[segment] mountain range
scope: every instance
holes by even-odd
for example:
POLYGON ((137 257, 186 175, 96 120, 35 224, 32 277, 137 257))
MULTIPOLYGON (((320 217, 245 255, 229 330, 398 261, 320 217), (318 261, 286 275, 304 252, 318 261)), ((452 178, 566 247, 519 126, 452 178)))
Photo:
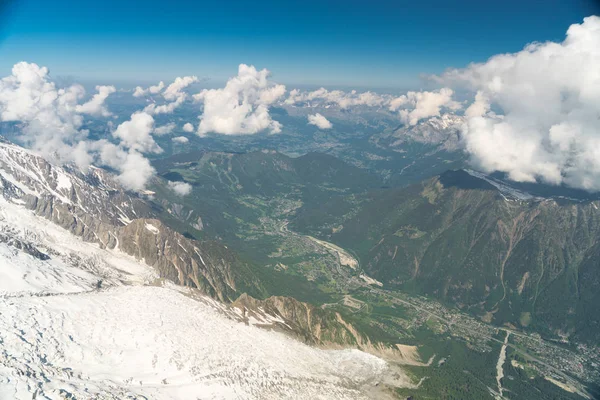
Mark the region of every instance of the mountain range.
POLYGON ((396 367, 375 356, 356 350, 324 350, 307 346, 355 342, 358 336, 340 316, 313 308, 291 299, 269 300, 268 305, 245 295, 231 304, 241 293, 260 292, 260 283, 236 254, 217 241, 190 239, 161 222, 150 191, 140 194, 124 191, 107 171, 95 168, 83 172, 68 166, 60 167, 27 150, 5 141, 0 144, 0 262, 2 312, 0 316, 0 397, 5 398, 154 398, 179 398, 201 394, 221 398, 279 398, 286 396, 362 399, 377 393, 387 397, 388 387, 411 386, 411 379, 396 367), (305 325, 294 315, 285 314, 296 309, 306 309, 305 325), (330 334, 341 335, 342 341, 327 338, 330 334))
POLYGON ((595 201, 582 202, 560 198, 543 198, 493 185, 487 180, 458 169, 406 188, 371 192, 358 200, 331 203, 305 210, 292 222, 292 228, 323 238, 355 252, 366 272, 386 285, 433 296, 496 324, 536 330, 555 338, 598 343, 600 316, 595 310, 600 274, 598 253, 600 220, 599 202, 595 201))
MULTIPOLYGON (((416 184, 390 186, 378 173, 353 166, 331 155, 309 153, 298 158, 267 150, 242 153, 199 151, 154 160, 158 175, 146 191, 136 193, 123 189, 109 171, 91 166, 87 171, 53 163, 4 139, 0 144, 1 227, 0 232, 0 259, 5 265, 1 299, 4 303, 2 347, 0 393, 16 393, 22 397, 111 393, 112 398, 177 398, 197 390, 213 390, 216 397, 280 398, 284 390, 304 398, 424 397, 496 396, 497 352, 508 351, 510 381, 503 382, 519 398, 593 398, 598 377, 597 350, 600 315, 594 308, 597 302, 600 214, 597 200, 556 195, 469 170, 450 170, 416 184), (140 364, 118 360, 133 349, 146 349, 151 340, 158 340, 162 349, 140 364), (172 182, 189 184, 192 190, 185 197, 171 189, 172 182), (107 373, 112 362, 125 362, 124 368, 107 373), (82 343, 90 343, 90 352, 81 350, 82 343), (79 323, 78 314, 94 324, 79 323), (304 361, 297 369, 291 359, 304 361), (106 339, 96 330, 102 325, 106 339)), ((454 120, 447 121, 447 143, 454 141, 454 120)), ((432 143, 415 128, 411 142, 432 143)), ((448 152, 445 144, 434 151, 448 152)))

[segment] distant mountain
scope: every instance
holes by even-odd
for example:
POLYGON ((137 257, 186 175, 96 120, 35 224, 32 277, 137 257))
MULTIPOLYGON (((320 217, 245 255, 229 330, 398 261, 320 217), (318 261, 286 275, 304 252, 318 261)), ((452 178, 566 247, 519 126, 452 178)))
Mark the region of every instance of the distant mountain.
POLYGON ((260 198, 261 205, 266 207, 266 203, 279 199, 284 202, 319 203, 341 194, 362 192, 370 188, 378 187, 382 184, 378 177, 327 154, 311 153, 295 158, 273 151, 264 150, 250 153, 196 152, 189 154, 181 154, 155 162, 155 167, 163 180, 157 180, 152 188, 158 193, 157 199, 164 210, 163 217, 184 229, 182 223, 193 228, 197 234, 234 240, 239 234, 241 221, 257 220, 265 215, 262 206, 249 204, 247 196, 260 198), (179 181, 192 184, 193 192, 184 198, 174 195, 167 185, 167 181, 179 181))
POLYGON ((388 186, 404 186, 422 181, 450 169, 459 169, 467 166, 467 155, 462 149, 461 142, 461 128, 464 123, 464 117, 452 114, 444 114, 438 117, 433 117, 421 121, 414 126, 404 125, 375 133, 369 138, 369 144, 372 148, 371 152, 383 156, 385 160, 368 162, 369 168, 375 168, 385 177, 385 181, 388 186))
POLYGON ((464 117, 452 114, 444 114, 439 117, 433 117, 420 122, 413 126, 403 126, 389 133, 377 135, 373 139, 378 145, 401 151, 403 146, 412 143, 418 143, 431 146, 435 150, 455 151, 459 150, 460 130, 465 121, 464 117))
POLYGON ((596 306, 600 300, 600 203, 596 201, 574 201, 539 197, 495 184, 488 179, 460 170, 448 172, 419 184, 402 189, 376 191, 357 199, 338 202, 302 210, 290 228, 320 237, 355 251, 367 273, 387 285, 434 296, 480 316, 483 320, 537 330, 553 337, 597 342, 600 338, 600 313, 596 306))
POLYGON ((292 157, 270 150, 265 150, 246 153, 200 152, 178 154, 167 159, 155 161, 158 172, 166 178, 172 180, 188 181, 197 185, 217 184, 238 192, 245 193, 259 192, 265 195, 281 191, 281 185, 321 185, 342 190, 357 192, 377 185, 376 176, 370 174, 364 170, 350 165, 339 159, 328 154, 313 152, 297 157, 292 157), (184 168, 189 175, 185 176, 176 171, 184 168))

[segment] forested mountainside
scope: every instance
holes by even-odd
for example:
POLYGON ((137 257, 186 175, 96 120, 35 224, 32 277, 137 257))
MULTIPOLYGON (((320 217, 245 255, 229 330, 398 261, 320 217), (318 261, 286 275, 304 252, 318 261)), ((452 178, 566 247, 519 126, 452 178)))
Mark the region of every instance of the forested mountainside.
POLYGON ((486 321, 537 330, 551 336, 598 342, 600 338, 600 313, 595 305, 600 299, 597 289, 600 278, 600 212, 597 202, 535 197, 525 200, 508 192, 504 193, 486 181, 460 170, 448 172, 425 182, 402 189, 377 191, 305 210, 292 222, 293 228, 326 239, 357 253, 364 270, 387 285, 433 296, 476 314, 486 321))

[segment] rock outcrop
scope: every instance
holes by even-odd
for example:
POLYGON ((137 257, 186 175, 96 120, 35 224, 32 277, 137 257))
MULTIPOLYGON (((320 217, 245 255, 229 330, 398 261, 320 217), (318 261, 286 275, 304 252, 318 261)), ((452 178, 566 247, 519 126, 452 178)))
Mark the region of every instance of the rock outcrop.
POLYGON ((247 266, 232 252, 218 242, 192 240, 180 234, 156 219, 158 214, 153 208, 154 204, 141 195, 124 190, 107 171, 92 167, 85 173, 71 166, 57 166, 32 152, 5 141, 0 141, 0 191, 6 200, 21 205, 89 242, 97 243, 102 247, 119 250, 144 261, 158 271, 161 277, 169 279, 178 284, 197 288, 221 301, 231 301, 239 295, 238 286, 241 281, 244 291, 258 289, 259 283, 252 276, 247 266))

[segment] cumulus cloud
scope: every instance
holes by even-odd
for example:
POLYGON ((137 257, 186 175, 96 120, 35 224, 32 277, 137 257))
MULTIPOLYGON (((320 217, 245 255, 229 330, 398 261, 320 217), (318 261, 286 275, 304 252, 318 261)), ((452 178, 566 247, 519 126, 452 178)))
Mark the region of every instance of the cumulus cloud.
POLYGON ((121 172, 117 178, 122 185, 127 188, 138 191, 143 190, 149 180, 155 173, 154 169, 147 158, 137 152, 133 151, 126 154, 125 164, 120 168, 121 172))
POLYGON ((153 117, 143 112, 137 112, 132 114, 129 120, 120 124, 112 134, 114 138, 119 140, 117 145, 104 139, 87 144, 90 150, 94 151, 99 164, 111 167, 119 172, 117 179, 122 186, 128 189, 138 191, 143 190, 149 181, 155 174, 155 169, 151 166, 150 161, 141 153, 159 153, 163 150, 157 145, 151 135, 154 129, 154 122, 153 117))
POLYGON ((155 175, 155 169, 151 166, 150 161, 137 151, 132 149, 127 151, 121 147, 106 141, 101 141, 93 144, 100 152, 100 162, 104 165, 110 166, 118 171, 117 181, 124 187, 131 190, 140 191, 144 189, 147 183, 155 175))
POLYGON ((271 133, 279 133, 281 129, 281 124, 271 118, 268 108, 285 94, 285 86, 271 83, 268 78, 270 73, 265 69, 259 71, 253 66, 240 64, 237 77, 230 78, 223 89, 216 89, 204 90, 193 96, 196 101, 203 102, 204 108, 197 131, 200 136, 210 132, 229 135, 252 134, 268 129, 271 133))
POLYGON ((133 93, 134 98, 135 97, 141 97, 145 96, 149 94, 156 94, 160 92, 164 89, 165 85, 163 81, 162 81, 157 84, 158 85, 151 86, 146 89, 143 88, 139 86, 136 87, 133 93))
POLYGON ((448 71, 437 79, 445 84, 466 86, 477 93, 473 102, 466 111, 467 122, 463 133, 465 146, 474 164, 486 172, 503 171, 512 179, 518 181, 541 181, 552 184, 563 184, 592 191, 600 190, 600 131, 599 127, 600 103, 600 75, 597 70, 600 63, 600 17, 588 17, 580 24, 570 25, 563 43, 546 42, 530 44, 518 53, 497 55, 482 63, 471 64, 467 68, 448 71), (496 115, 492 110, 502 111, 496 115))
POLYGON ((158 85, 152 86, 146 89, 137 86, 133 94, 134 97, 142 97, 153 94, 161 94, 161 97, 168 102, 161 104, 154 102, 145 107, 144 112, 155 115, 158 114, 166 114, 173 113, 175 109, 179 107, 187 99, 187 95, 183 90, 193 83, 198 82, 198 78, 195 76, 187 76, 183 77, 177 77, 170 85, 165 88, 165 84, 161 81, 158 85))
POLYGON ((313 115, 308 115, 308 124, 311 124, 316 126, 320 129, 331 129, 332 125, 330 121, 322 115, 318 113, 313 115))
POLYGON ((194 127, 191 123, 187 123, 183 125, 183 131, 188 132, 190 133, 194 131, 194 127))
POLYGON ((189 142, 189 139, 187 137, 181 136, 177 136, 179 137, 174 137, 173 136, 172 141, 176 143, 184 144, 189 142))
MULTIPOLYGON (((153 117, 143 113, 134 113, 130 120, 118 126, 113 133, 114 143, 105 140, 89 140, 88 131, 82 128, 83 120, 82 114, 105 116, 110 115, 104 105, 105 99, 116 90, 110 86, 97 86, 97 93, 87 103, 79 103, 85 96, 85 91, 82 86, 76 84, 60 89, 49 78, 48 68, 24 62, 14 65, 11 75, 0 80, 0 120, 20 122, 21 129, 21 140, 27 145, 57 163, 71 162, 84 169, 93 164, 110 166, 120 172, 117 178, 127 189, 141 190, 155 171, 142 153, 162 151, 150 136, 154 127, 153 117)), ((112 128, 109 120, 108 127, 112 128)))
POLYGON ((112 115, 108 110, 104 104, 109 95, 116 92, 116 88, 113 86, 95 86, 98 93, 93 96, 89 101, 81 105, 76 105, 76 111, 79 113, 90 114, 88 115, 108 117, 112 115))
POLYGON ((411 91, 406 94, 391 100, 389 103, 389 108, 392 112, 398 110, 402 121, 406 124, 413 126, 423 119, 433 117, 440 116, 442 108, 444 108, 455 111, 461 108, 460 104, 452 99, 453 90, 449 88, 443 88, 437 91, 423 91, 419 92, 411 91))
POLYGON ((183 182, 178 182, 168 181, 168 187, 176 194, 180 196, 184 196, 189 194, 192 190, 192 186, 190 184, 183 182))
POLYGON ((176 99, 175 101, 159 105, 155 103, 150 104, 144 108, 144 112, 155 115, 160 114, 169 114, 173 113, 175 109, 179 107, 185 101, 186 95, 182 95, 182 96, 176 99))
POLYGON ((11 75, 0 79, 0 120, 5 121, 11 121, 20 122, 22 126, 21 138, 26 144, 49 158, 73 161, 72 157, 76 154, 80 161, 87 159, 81 156, 81 149, 74 154, 74 145, 87 137, 87 132, 81 129, 83 118, 80 113, 76 111, 80 101, 85 95, 85 89, 80 85, 74 85, 64 88, 57 88, 54 82, 50 81, 48 68, 31 63, 21 62, 13 66, 11 75))
POLYGON ((154 134, 159 135, 164 135, 172 133, 175 128, 176 128, 176 124, 172 122, 159 127, 154 128, 154 134))
POLYGON ((151 135, 154 129, 154 120, 152 116, 144 112, 137 112, 132 114, 130 120, 126 121, 119 125, 113 133, 113 137, 119 139, 122 146, 139 152, 144 152, 159 153, 163 151, 156 143, 151 135))
POLYGON ((181 91, 193 83, 198 82, 198 78, 195 76, 187 76, 183 77, 176 77, 175 81, 168 86, 163 93, 163 97, 167 100, 175 100, 179 98, 183 94, 185 94, 181 91))

